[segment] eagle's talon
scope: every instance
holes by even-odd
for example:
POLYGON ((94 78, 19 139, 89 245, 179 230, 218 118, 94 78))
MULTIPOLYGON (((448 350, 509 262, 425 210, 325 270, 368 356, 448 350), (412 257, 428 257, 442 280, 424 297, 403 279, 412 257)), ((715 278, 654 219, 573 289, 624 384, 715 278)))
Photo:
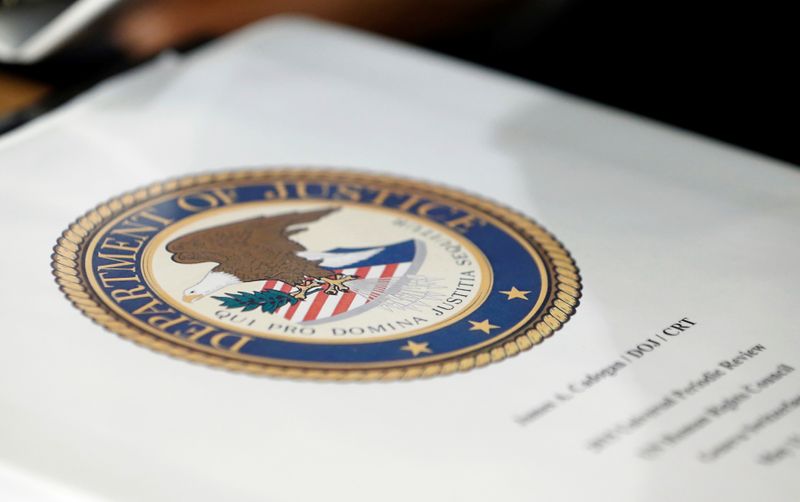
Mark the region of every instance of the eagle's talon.
POLYGON ((332 295, 336 295, 341 292, 345 293, 351 290, 345 283, 359 277, 343 274, 337 274, 333 277, 313 278, 306 278, 302 283, 294 285, 295 291, 289 294, 298 300, 305 300, 308 296, 308 294, 317 291, 315 288, 320 288, 325 294, 332 295))
POLYGON ((297 291, 291 293, 291 295, 298 300, 305 300, 307 297, 307 293, 314 287, 318 285, 313 279, 306 279, 303 283, 296 285, 297 291))
POLYGON ((319 280, 328 285, 325 291, 328 294, 335 295, 340 292, 345 293, 350 291, 350 288, 345 283, 358 277, 345 274, 337 274, 332 277, 324 277, 319 280))

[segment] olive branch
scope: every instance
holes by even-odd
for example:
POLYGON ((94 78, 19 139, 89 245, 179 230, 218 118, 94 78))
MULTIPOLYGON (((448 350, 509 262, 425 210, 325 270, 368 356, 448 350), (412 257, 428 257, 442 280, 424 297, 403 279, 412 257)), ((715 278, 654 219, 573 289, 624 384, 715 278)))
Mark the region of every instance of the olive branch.
POLYGON ((295 304, 298 300, 289 294, 276 290, 265 290, 263 291, 228 293, 224 296, 213 296, 212 298, 220 301, 222 306, 228 309, 242 309, 243 312, 251 311, 260 307, 262 312, 273 313, 286 304, 295 304))

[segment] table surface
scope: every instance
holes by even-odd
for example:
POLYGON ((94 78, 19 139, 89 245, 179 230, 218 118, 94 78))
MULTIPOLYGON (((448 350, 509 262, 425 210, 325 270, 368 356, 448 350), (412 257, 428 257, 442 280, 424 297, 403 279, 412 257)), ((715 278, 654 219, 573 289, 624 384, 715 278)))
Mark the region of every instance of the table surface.
POLYGON ((0 117, 18 110, 27 106, 33 103, 45 95, 49 89, 46 85, 11 75, 11 74, 0 72, 0 117))

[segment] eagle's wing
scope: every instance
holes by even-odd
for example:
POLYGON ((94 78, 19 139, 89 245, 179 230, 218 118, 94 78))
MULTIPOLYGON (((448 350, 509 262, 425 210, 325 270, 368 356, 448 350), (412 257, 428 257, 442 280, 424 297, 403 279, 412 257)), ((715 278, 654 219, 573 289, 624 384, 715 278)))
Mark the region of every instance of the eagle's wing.
POLYGON ((228 225, 224 225, 194 232, 173 240, 166 245, 167 251, 173 254, 172 259, 175 263, 190 264, 210 262, 223 263, 230 257, 233 251, 232 243, 241 234, 240 229, 228 225))
POLYGON ((306 276, 321 277, 330 273, 319 267, 317 262, 296 255, 306 249, 288 237, 305 229, 295 226, 316 221, 338 209, 327 208, 321 210, 287 213, 273 216, 259 217, 200 230, 175 239, 167 244, 167 251, 173 254, 173 261, 186 264, 193 263, 214 262, 219 264, 214 270, 231 273, 245 282, 271 278, 298 285, 306 276))
POLYGON ((330 275, 329 271, 318 266, 321 260, 309 260, 300 255, 306 248, 289 237, 305 230, 302 224, 314 222, 338 209, 336 208, 325 209, 305 212, 295 212, 260 218, 249 226, 250 231, 244 243, 253 251, 249 276, 252 277, 276 279, 290 284, 299 284, 307 277, 322 277, 330 275))

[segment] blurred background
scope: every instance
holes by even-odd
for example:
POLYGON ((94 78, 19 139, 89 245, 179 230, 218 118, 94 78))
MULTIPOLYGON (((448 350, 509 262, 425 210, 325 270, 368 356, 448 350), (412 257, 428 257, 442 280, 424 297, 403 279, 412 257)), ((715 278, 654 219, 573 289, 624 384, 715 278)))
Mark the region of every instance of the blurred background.
POLYGON ((798 112, 796 59, 797 40, 795 22, 788 3, 782 6, 756 3, 608 0, 602 2, 587 0, 133 0, 0 0, 0 69, 0 134, 12 129, 52 109, 101 80, 143 62, 165 50, 190 51, 208 41, 257 20, 282 13, 303 14, 372 31, 540 83, 795 164, 800 165, 800 147, 795 137, 798 112))

